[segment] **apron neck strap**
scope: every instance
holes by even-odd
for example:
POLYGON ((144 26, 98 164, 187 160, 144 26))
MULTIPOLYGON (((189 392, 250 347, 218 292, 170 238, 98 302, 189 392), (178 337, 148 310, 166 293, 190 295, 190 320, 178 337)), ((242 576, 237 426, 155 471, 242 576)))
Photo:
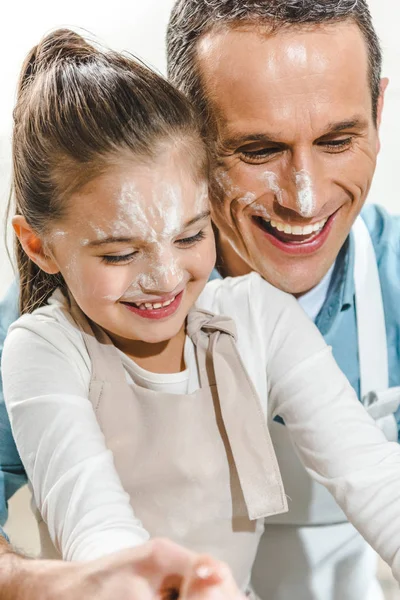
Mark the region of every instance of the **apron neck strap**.
POLYGON ((287 511, 287 503, 279 468, 266 422, 256 391, 241 360, 235 341, 236 329, 231 319, 214 315, 202 310, 192 310, 188 316, 187 331, 195 346, 199 369, 200 382, 215 382, 217 387, 217 396, 224 425, 237 470, 240 483, 250 519, 256 519, 287 511))
POLYGON ((96 357, 96 361, 92 360, 92 380, 106 380, 112 383, 117 382, 124 381, 126 376, 122 363, 115 346, 109 337, 103 329, 88 319, 77 304, 73 297, 69 294, 68 298, 70 303, 70 308, 71 314, 81 331, 85 345, 90 357, 96 357))

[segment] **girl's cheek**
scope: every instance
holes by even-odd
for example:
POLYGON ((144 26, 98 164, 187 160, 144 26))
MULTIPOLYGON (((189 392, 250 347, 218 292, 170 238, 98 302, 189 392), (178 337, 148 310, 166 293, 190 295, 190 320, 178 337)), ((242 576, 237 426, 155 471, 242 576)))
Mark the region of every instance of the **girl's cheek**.
POLYGON ((103 264, 97 275, 92 282, 91 293, 97 300, 108 302, 115 302, 125 295, 126 295, 127 291, 135 287, 135 283, 137 280, 137 275, 136 268, 133 272, 131 265, 117 266, 109 266, 103 264))

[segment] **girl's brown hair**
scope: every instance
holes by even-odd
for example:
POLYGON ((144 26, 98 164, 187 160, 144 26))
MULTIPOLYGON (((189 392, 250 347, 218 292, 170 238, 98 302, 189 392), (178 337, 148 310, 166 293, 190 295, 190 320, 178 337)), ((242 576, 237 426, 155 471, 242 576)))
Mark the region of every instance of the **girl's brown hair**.
MULTIPOLYGON (((199 169, 208 169, 205 151, 201 141, 196 114, 184 96, 163 78, 130 57, 97 48, 75 32, 64 29, 50 34, 31 50, 24 63, 19 82, 16 106, 14 111, 13 150, 13 192, 16 215, 23 215, 28 223, 39 236, 47 234, 51 223, 63 217, 67 209, 66 199, 91 179, 103 172, 112 159, 122 152, 130 151, 139 156, 151 158, 159 151, 162 142, 179 138, 190 142, 187 149, 192 149, 194 161, 200 160, 199 169)), ((20 243, 16 239, 16 253, 20 284, 20 313, 31 311, 44 304, 55 289, 64 285, 61 275, 50 275, 41 270, 25 253, 20 243)))

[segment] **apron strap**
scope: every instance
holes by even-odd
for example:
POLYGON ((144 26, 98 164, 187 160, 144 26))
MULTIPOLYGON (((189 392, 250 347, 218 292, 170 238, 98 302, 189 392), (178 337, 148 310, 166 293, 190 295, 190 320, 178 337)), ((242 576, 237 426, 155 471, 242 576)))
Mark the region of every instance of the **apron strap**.
POLYGON ((111 383, 125 381, 126 377, 122 362, 112 341, 102 328, 98 326, 87 318, 81 310, 70 293, 69 298, 71 309, 71 314, 81 331, 89 356, 96 356, 96 360, 92 362, 92 381, 102 381, 106 380, 111 383))
POLYGON ((388 388, 389 384, 388 358, 385 319, 379 274, 374 250, 370 235, 363 219, 359 216, 352 228, 355 238, 355 258, 354 273, 358 339, 361 397, 363 399, 370 391, 382 391, 388 388))
POLYGON ((398 441, 398 424, 395 416, 400 404, 400 387, 389 388, 388 352, 387 347, 385 320, 381 287, 375 253, 370 235, 365 223, 359 216, 352 229, 355 236, 355 261, 354 272, 359 358, 360 382, 361 401, 367 411, 384 433, 389 441, 398 441))
POLYGON ((243 364, 235 343, 236 331, 233 321, 225 317, 216 316, 206 311, 194 310, 189 313, 187 323, 187 332, 195 345, 198 357, 200 381, 210 381, 210 376, 206 377, 207 363, 212 362, 222 417, 249 515, 251 520, 286 512, 288 508, 279 467, 269 432, 256 391, 243 364))

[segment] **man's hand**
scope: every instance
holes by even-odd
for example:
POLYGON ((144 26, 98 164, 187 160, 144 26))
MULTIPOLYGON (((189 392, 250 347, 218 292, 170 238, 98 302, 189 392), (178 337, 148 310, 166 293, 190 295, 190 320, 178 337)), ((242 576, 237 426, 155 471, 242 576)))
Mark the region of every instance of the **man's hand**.
POLYGON ((221 563, 207 556, 199 556, 166 540, 153 540, 135 549, 127 550, 93 562, 77 563, 26 559, 14 553, 5 541, 0 539, 0 600, 115 600, 217 600, 221 598, 228 600, 238 600, 242 598, 228 568, 221 563))

